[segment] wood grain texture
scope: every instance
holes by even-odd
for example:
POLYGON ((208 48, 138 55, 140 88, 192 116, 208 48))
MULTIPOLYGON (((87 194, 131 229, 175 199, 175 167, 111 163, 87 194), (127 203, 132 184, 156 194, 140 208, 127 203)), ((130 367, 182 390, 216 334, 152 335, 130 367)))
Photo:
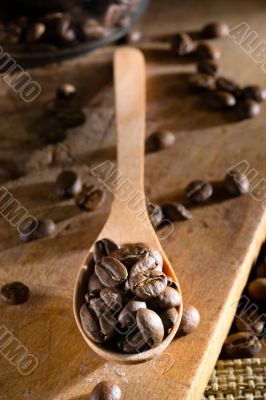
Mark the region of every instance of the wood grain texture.
MULTIPOLYGON (((58 201, 54 193, 54 183, 57 173, 66 165, 76 168, 86 181, 94 181, 89 172, 91 167, 105 160, 115 160, 115 135, 111 61, 113 52, 111 47, 70 62, 33 71, 32 75, 43 86, 42 95, 35 103, 26 105, 1 81, 2 123, 0 129, 0 156, 16 158, 26 170, 26 176, 16 181, 5 184, 22 204, 38 217, 51 217, 58 223, 54 237, 27 244, 21 243, 15 229, 1 218, 0 225, 0 284, 19 279, 31 287, 32 296, 27 304, 15 307, 0 305, 1 322, 39 361, 38 367, 30 376, 23 376, 2 356, 0 360, 0 398, 19 400, 85 400, 93 386, 102 379, 111 379, 121 384, 125 399, 132 400, 136 398, 153 400, 200 399, 233 317, 238 299, 247 279, 251 265, 265 236, 265 213, 261 204, 248 195, 233 200, 217 196, 206 205, 193 208, 193 221, 175 224, 174 231, 162 244, 179 278, 185 302, 194 304, 200 311, 203 320, 198 330, 190 336, 174 341, 166 352, 157 359, 138 366, 122 366, 105 362, 89 350, 76 328, 72 312, 72 296, 76 274, 87 252, 106 221, 111 202, 109 193, 102 209, 90 214, 80 212, 71 201, 58 201), (57 84, 66 80, 76 83, 80 93, 79 100, 87 115, 87 122, 83 127, 70 130, 67 138, 63 143, 44 147, 40 140, 41 125, 45 127, 42 112, 43 104, 50 99, 57 84)), ((176 133, 176 143, 171 149, 146 156, 145 189, 150 199, 160 202, 171 199, 182 199, 185 186, 193 179, 202 178, 215 182, 221 181, 229 167, 245 158, 262 178, 266 177, 265 149, 266 145, 266 105, 262 104, 262 114, 255 120, 238 122, 232 114, 213 113, 206 109, 197 96, 188 95, 183 75, 195 71, 194 64, 175 59, 167 50, 167 43, 159 44, 143 44, 148 67, 147 135, 158 128, 171 129, 176 133)), ((225 19, 232 27, 244 20, 265 40, 265 4, 262 0, 225 2, 207 0, 203 3, 192 0, 184 2, 153 0, 150 11, 141 24, 147 39, 163 34, 168 36, 178 30, 196 30, 209 20, 225 19)), ((224 74, 238 79, 241 84, 259 83, 266 88, 266 76, 259 66, 228 38, 214 41, 222 51, 221 65, 224 74)))

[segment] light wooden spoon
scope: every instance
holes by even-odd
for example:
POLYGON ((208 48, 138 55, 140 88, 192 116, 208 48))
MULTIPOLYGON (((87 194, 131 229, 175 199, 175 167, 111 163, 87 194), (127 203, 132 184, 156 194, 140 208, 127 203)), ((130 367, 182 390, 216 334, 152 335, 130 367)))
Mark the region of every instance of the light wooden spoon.
MULTIPOLYGON (((116 51, 114 59, 115 90, 116 100, 117 139, 118 159, 118 170, 120 176, 110 214, 104 227, 97 239, 110 238, 118 244, 144 242, 152 248, 159 250, 164 260, 164 272, 176 282, 180 293, 180 288, 175 273, 168 260, 153 229, 148 216, 146 206, 146 198, 144 192, 144 154, 145 132, 145 63, 143 55, 139 50, 126 47, 116 51)), ((162 353, 173 339, 178 329, 182 314, 182 301, 179 310, 178 320, 170 333, 158 347, 136 354, 124 354, 108 350, 102 346, 91 341, 86 335, 82 327, 79 314, 81 305, 85 302, 83 297, 87 291, 88 278, 92 273, 91 269, 93 248, 91 248, 78 274, 74 292, 74 315, 79 329, 87 344, 99 355, 107 360, 131 364, 142 362, 150 359, 162 353)))

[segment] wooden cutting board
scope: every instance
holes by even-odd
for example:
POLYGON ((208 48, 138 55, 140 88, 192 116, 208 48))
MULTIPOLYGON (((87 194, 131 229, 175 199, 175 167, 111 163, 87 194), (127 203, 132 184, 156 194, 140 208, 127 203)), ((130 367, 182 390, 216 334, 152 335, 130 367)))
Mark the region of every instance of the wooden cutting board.
MULTIPOLYGON (((188 93, 183 75, 195 71, 195 65, 175 58, 167 51, 167 45, 154 42, 143 45, 148 65, 148 100, 147 135, 155 129, 172 129, 176 134, 176 143, 171 149, 146 156, 146 191, 151 200, 160 202, 173 199, 182 200, 185 186, 192 180, 202 178, 214 182, 217 193, 212 201, 192 209, 194 220, 175 224, 173 233, 162 244, 176 271, 183 290, 185 302, 193 304, 200 310, 202 320, 199 329, 189 336, 174 341, 166 352, 158 358, 142 365, 132 366, 113 365, 99 358, 88 348, 78 332, 72 313, 72 293, 76 274, 87 250, 92 244, 104 223, 111 203, 111 194, 107 193, 104 207, 94 213, 83 213, 75 207, 73 201, 58 201, 54 193, 54 180, 64 165, 77 169, 86 181, 91 181, 90 168, 107 159, 115 162, 115 140, 111 62, 112 49, 104 49, 77 60, 32 71, 32 76, 42 85, 42 95, 32 104, 24 104, 2 81, 0 89, 2 114, 0 130, 0 157, 13 157, 26 169, 26 175, 19 180, 5 184, 16 198, 36 217, 51 217, 58 223, 54 237, 27 244, 21 243, 15 230, 1 217, 0 224, 0 285, 17 279, 31 287, 31 297, 28 303, 13 307, 0 303, 0 327, 8 330, 38 361, 38 367, 29 375, 21 375, 14 360, 12 365, 0 352, 0 400, 86 400, 93 386, 103 379, 112 379, 121 385, 124 399, 175 400, 199 400, 202 395, 232 321, 237 302, 245 285, 252 264, 266 235, 266 215, 261 202, 248 195, 233 199, 225 198, 218 189, 227 169, 245 159, 262 180, 266 175, 266 105, 262 104, 262 113, 257 119, 238 122, 232 113, 213 113, 206 109, 199 97, 188 93), (73 81, 79 89, 79 101, 88 116, 84 126, 69 131, 68 137, 63 143, 44 147, 39 136, 47 124, 42 115, 43 104, 53 97, 54 88, 62 81, 73 81)), ((210 20, 225 19, 232 27, 245 20, 264 40, 266 35, 265 19, 266 9, 261 0, 225 2, 207 0, 203 3, 195 0, 184 2, 153 0, 150 11, 141 24, 146 38, 170 34, 183 29, 195 30, 210 20)), ((223 73, 239 80, 241 85, 259 83, 266 88, 266 76, 255 62, 228 38, 215 41, 222 51, 221 62, 223 73)))

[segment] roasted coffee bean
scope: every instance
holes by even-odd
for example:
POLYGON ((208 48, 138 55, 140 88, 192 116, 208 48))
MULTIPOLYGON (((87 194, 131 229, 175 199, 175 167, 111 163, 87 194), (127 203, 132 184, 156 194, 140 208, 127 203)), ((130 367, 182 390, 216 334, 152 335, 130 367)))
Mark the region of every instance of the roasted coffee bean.
POLYGON ((200 322, 200 315, 198 310, 194 307, 190 305, 189 305, 185 307, 184 308, 183 313, 180 325, 178 332, 178 334, 185 335, 189 334, 195 330, 198 326, 200 322))
POLYGON ((210 91, 206 97, 206 102, 209 107, 215 110, 224 110, 229 109, 235 106, 236 104, 236 100, 234 96, 230 93, 225 91, 213 90, 214 91, 210 91))
POLYGON ((101 331, 104 337, 104 342, 109 341, 114 338, 114 337, 116 333, 116 321, 112 313, 110 312, 106 312, 104 315, 99 317, 99 323, 101 331))
POLYGON ((210 23, 204 26, 201 33, 203 38, 209 39, 216 38, 224 37, 228 35, 229 31, 229 26, 224 22, 213 22, 215 23, 210 23))
POLYGON ((2 286, 0 293, 0 297, 7 303, 13 305, 18 305, 24 303, 28 300, 30 295, 29 288, 25 285, 23 283, 17 282, 13 282, 2 286))
POLYGON ((134 326, 136 322, 136 314, 138 309, 143 308, 147 308, 146 303, 142 301, 136 300, 132 299, 134 300, 129 301, 125 307, 122 310, 118 316, 118 320, 122 328, 126 327, 129 328, 134 326))
POLYGON ((94 244, 94 248, 93 252, 94 256, 94 261, 97 262, 103 257, 107 256, 111 253, 119 249, 118 245, 114 242, 111 240, 107 238, 105 238, 98 241, 94 244))
POLYGON ((118 343, 118 346, 123 353, 128 354, 134 354, 142 352, 147 350, 150 349, 150 348, 147 343, 139 329, 137 327, 118 343))
POLYGON ((266 90, 257 85, 251 85, 245 87, 242 92, 245 99, 251 99, 257 102, 261 102, 265 100, 266 100, 266 90))
POLYGON ((81 111, 71 111, 71 112, 68 110, 64 111, 58 111, 55 115, 54 117, 63 128, 70 128, 78 126, 83 125, 86 120, 86 115, 81 111))
POLYGON ((38 23, 35 23, 30 26, 29 27, 26 32, 26 41, 29 43, 35 42, 39 40, 44 34, 46 30, 46 25, 40 22, 36 22, 38 23))
POLYGON ((167 335, 172 328, 173 328, 176 323, 178 319, 178 313, 176 309, 177 308, 169 308, 171 309, 162 310, 158 310, 157 312, 163 323, 165 336, 166 335, 167 335))
POLYGON ((110 309, 103 300, 99 297, 94 297, 96 298, 91 298, 89 302, 90 308, 94 311, 95 315, 99 318, 102 316, 107 314, 110 310, 110 309))
POLYGON ((215 86, 215 80, 214 76, 207 74, 194 74, 190 77, 189 82, 190 86, 194 89, 199 90, 206 90, 213 89, 215 86))
POLYGON ((60 85, 57 90, 56 92, 57 98, 62 99, 66 99, 73 98, 76 94, 77 91, 75 86, 73 84, 69 83, 65 83, 61 85, 60 85))
POLYGON ((134 244, 128 244, 113 252, 111 255, 119 260, 125 265, 129 268, 130 268, 140 259, 145 256, 150 256, 154 258, 156 263, 158 267, 163 265, 163 260, 161 255, 160 252, 154 249, 150 249, 146 244, 142 243, 138 243, 134 244))
POLYGON ((100 189, 96 188, 96 187, 92 185, 90 186, 84 186, 82 190, 75 196, 75 202, 78 207, 82 210, 87 211, 93 211, 100 207, 102 204, 104 200, 105 196, 105 192, 100 189))
POLYGON ((99 344, 104 342, 104 338, 101 331, 100 327, 99 322, 96 317, 93 313, 89 308, 87 304, 83 304, 80 310, 80 317, 82 326, 87 336, 94 342, 99 344))
POLYGON ((158 265, 153 257, 146 255, 138 260, 133 266, 131 269, 129 279, 129 281, 131 281, 135 275, 141 272, 149 270, 155 270, 159 272, 162 272, 162 265, 160 264, 158 265))
POLYGON ((215 61, 211 60, 204 60, 197 63, 197 69, 198 73, 210 75, 214 76, 218 73, 219 69, 218 65, 215 61))
POLYGON ((165 291, 157 297, 148 302, 148 307, 155 309, 166 309, 178 307, 181 303, 181 297, 177 290, 173 288, 169 287, 166 287, 165 291))
POLYGON ((248 288, 248 293, 251 299, 255 301, 256 302, 265 302, 266 300, 266 278, 257 278, 249 283, 248 288))
POLYGON ((129 281, 131 290, 135 293, 135 295, 141 299, 146 300, 157 297, 162 293, 163 293, 167 285, 167 278, 165 274, 161 272, 154 270, 143 271, 138 273, 131 276, 129 281))
POLYGON ((264 263, 260 263, 262 264, 259 264, 256 268, 255 272, 256 278, 266 278, 266 264, 264 263))
POLYGON ((192 219, 192 215, 190 211, 184 206, 179 203, 173 202, 171 203, 167 203, 162 206, 163 213, 166 218, 173 222, 177 221, 188 220, 192 219))
POLYGON ((18 178, 21 174, 17 165, 13 160, 4 159, 0 159, 0 179, 8 180, 12 180, 18 178))
POLYGON ((208 43, 199 43, 197 49, 197 54, 201 60, 206 60, 204 59, 212 60, 216 60, 220 58, 221 54, 219 50, 215 47, 212 45, 208 43))
POLYGON ((95 273, 93 273, 90 277, 88 283, 88 293, 90 297, 92 297, 98 294, 104 287, 95 273))
POLYGON ((175 143, 176 138, 174 134, 170 131, 159 131, 152 133, 148 138, 146 142, 146 150, 149 152, 154 152, 162 150, 167 148, 171 146, 175 143))
POLYGON ((244 194, 249 192, 250 187, 250 183, 248 178, 246 174, 242 171, 235 169, 236 170, 231 170, 226 174, 225 181, 225 187, 228 193, 234 196, 236 196, 244 194))
POLYGON ((230 79, 223 77, 218 77, 216 80, 216 86, 218 90, 231 93, 232 94, 236 97, 239 97, 241 94, 241 90, 238 84, 234 81, 230 79))
POLYGON ((178 289, 178 285, 177 284, 171 277, 167 276, 167 286, 175 289, 178 289))
POLYGON ((95 270, 96 274, 101 282, 107 287, 114 287, 118 286, 124 282, 127 278, 128 274, 126 267, 118 260, 110 256, 106 256, 96 263, 95 270))
POLYGON ((224 348, 225 352, 229 357, 233 359, 238 358, 248 358, 253 357, 260 351, 262 347, 260 342, 254 334, 250 332, 240 332, 235 334, 228 336, 224 344, 224 348))
POLYGON ((78 194, 82 189, 82 184, 80 179, 76 173, 74 171, 70 170, 65 170, 59 174, 56 180, 56 193, 58 197, 63 198, 68 198, 73 197, 73 196, 78 194))
POLYGON ((249 311, 240 311, 236 317, 235 318, 235 325, 237 329, 241 332, 245 331, 252 332, 256 335, 260 335, 263 331, 264 329, 265 323, 261 318, 259 314, 253 310, 249 311))
POLYGON ((110 309, 114 311, 118 311, 122 310, 123 304, 123 298, 122 294, 118 289, 114 288, 105 288, 100 291, 100 296, 103 301, 110 309))
POLYGON ((203 202, 207 200, 211 197, 213 193, 213 189, 210 183, 207 182, 202 180, 198 180, 192 182, 187 186, 186 191, 187 198, 192 202, 194 203, 198 203, 203 202))
POLYGON ((162 210, 160 206, 154 203, 150 203, 150 201, 147 206, 147 209, 150 220, 152 225, 154 229, 157 229, 161 224, 164 218, 164 216, 162 210))
POLYGON ((152 348, 158 346, 162 342, 164 335, 164 327, 162 321, 158 315, 154 311, 143 308, 137 309, 136 321, 137 325, 143 337, 148 345, 152 348))
POLYGON ((190 53, 194 50, 195 46, 191 38, 187 33, 183 32, 176 34, 173 38, 171 42, 171 50, 179 56, 184 56, 190 53))
POLYGON ((261 107, 259 103, 251 99, 247 99, 240 102, 237 107, 237 111, 240 118, 243 119, 256 117, 261 111, 261 107))
POLYGON ((108 381, 102 381, 94 387, 94 388, 90 395, 89 400, 121 400, 122 396, 121 390, 119 386, 118 385, 108 381))
POLYGON ((123 16, 124 14, 124 9, 121 5, 117 4, 110 4, 104 17, 104 24, 107 29, 113 28, 116 24, 117 25, 123 16))
POLYGON ((21 232, 20 233, 20 239, 23 241, 28 242, 44 238, 49 236, 52 235, 55 230, 55 223, 50 219, 39 220, 41 219, 37 220, 33 220, 27 228, 21 232))

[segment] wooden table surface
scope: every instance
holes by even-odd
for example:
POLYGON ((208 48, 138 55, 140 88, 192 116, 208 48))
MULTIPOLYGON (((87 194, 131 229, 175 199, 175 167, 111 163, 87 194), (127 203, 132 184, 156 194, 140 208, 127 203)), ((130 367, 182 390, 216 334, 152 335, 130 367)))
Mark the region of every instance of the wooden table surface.
MULTIPOLYGON (((200 311, 202 319, 199 329, 188 337, 175 340, 166 352, 157 359, 138 366, 124 366, 111 364, 99 358, 88 348, 78 332, 72 313, 72 293, 76 274, 84 257, 104 224, 112 200, 109 192, 103 207, 92 214, 79 211, 72 201, 60 201, 55 197, 54 182, 57 175, 65 166, 75 168, 85 180, 91 182, 90 168, 107 159, 115 162, 115 135, 111 60, 114 48, 107 48, 65 63, 31 71, 32 76, 42 85, 42 95, 33 104, 26 104, 1 81, 0 88, 2 122, 0 126, 0 158, 9 157, 16 160, 25 171, 25 176, 13 182, 3 183, 12 193, 34 216, 52 218, 58 225, 53 237, 26 244, 20 241, 16 230, 2 218, 0 222, 0 284, 15 280, 22 281, 31 288, 31 297, 28 303, 20 306, 9 306, 0 302, 0 325, 8 330, 38 361, 38 367, 29 375, 22 375, 4 356, 0 356, 0 400, 86 400, 93 386, 103 379, 112 379, 121 385, 125 399, 166 400, 200 399, 230 326, 238 299, 247 280, 252 263, 266 234, 266 215, 261 203, 249 195, 233 199, 217 196, 205 205, 193 208, 193 221, 175 224, 173 233, 162 244, 176 271, 183 291, 185 302, 194 304, 200 311), (86 113, 88 121, 81 127, 69 130, 67 139, 62 143, 46 146, 41 143, 41 133, 47 128, 42 106, 53 97, 56 86, 65 81, 76 83, 79 93, 78 100, 86 113)), ((266 6, 262 0, 227 1, 209 0, 202 2, 191 0, 185 2, 153 0, 149 12, 140 24, 144 34, 142 47, 147 60, 148 98, 147 135, 156 129, 170 129, 176 133, 176 143, 171 149, 146 156, 146 192, 151 200, 159 202, 182 199, 185 186, 192 180, 202 178, 215 183, 222 180, 228 168, 243 160, 258 171, 260 178, 266 177, 266 105, 262 104, 262 113, 254 120, 237 121, 232 113, 214 113, 205 108, 199 97, 188 93, 183 74, 195 72, 195 64, 174 58, 169 52, 166 42, 158 42, 155 38, 162 35, 167 37, 179 30, 196 30, 211 20, 224 19, 232 27, 244 21, 265 41, 266 35, 266 6)), ((266 75, 257 63, 229 38, 214 41, 222 52, 221 64, 223 73, 237 79, 241 85, 259 83, 266 88, 266 75)))

